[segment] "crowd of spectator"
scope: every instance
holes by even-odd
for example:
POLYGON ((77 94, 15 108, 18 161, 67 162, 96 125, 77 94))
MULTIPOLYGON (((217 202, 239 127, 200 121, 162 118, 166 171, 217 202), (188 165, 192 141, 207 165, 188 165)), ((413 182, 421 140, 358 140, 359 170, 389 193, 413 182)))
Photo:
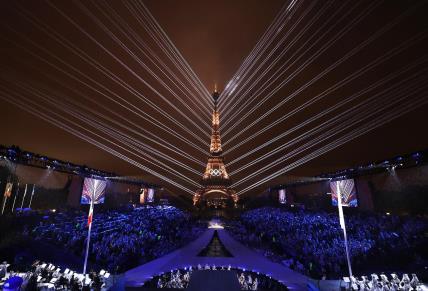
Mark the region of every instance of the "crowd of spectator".
MULTIPOLYGON (((337 213, 313 212, 300 210, 296 211, 274 208, 260 208, 242 213, 240 220, 232 222, 228 229, 236 239, 249 246, 264 252, 266 256, 279 260, 290 268, 315 278, 337 279, 347 274, 346 255, 344 245, 343 233, 340 227, 337 213)), ((403 217, 391 215, 370 214, 359 213, 345 216, 351 260, 354 266, 369 266, 371 262, 378 260, 383 257, 401 252, 410 256, 414 254, 414 248, 427 243, 428 219, 419 217, 403 217)))
MULTIPOLYGON (((180 247, 196 238, 203 229, 191 219, 190 215, 174 207, 168 206, 159 206, 155 207, 143 207, 125 211, 112 210, 104 212, 94 212, 89 257, 89 261, 114 273, 119 273, 153 259, 159 257, 180 247)), ((67 251, 83 257, 85 249, 87 236, 87 215, 82 214, 57 213, 44 218, 38 226, 27 232, 36 239, 61 246, 67 251)))
MULTIPOLYGON (((228 222, 226 228, 235 238, 248 246, 261 251, 268 257, 312 278, 339 279, 348 274, 343 236, 337 213, 266 207, 244 212, 239 219, 228 222)), ((89 257, 90 270, 106 269, 110 273, 117 274, 162 256, 189 243, 198 237, 206 228, 206 224, 199 223, 189 214, 171 206, 148 206, 127 209, 100 211, 95 210, 93 221, 89 257)), ((345 217, 351 262, 356 274, 370 274, 373 269, 366 268, 389 257, 394 258, 397 266, 403 266, 409 262, 399 261, 404 257, 416 256, 428 243, 428 220, 422 217, 356 212, 346 213, 345 217)), ((82 212, 53 211, 36 216, 36 222, 18 232, 46 244, 54 244, 66 254, 74 254, 78 258, 84 258, 88 228, 87 213, 82 212)), ((168 287, 168 282, 187 285, 188 279, 182 273, 171 278, 155 282, 168 287)), ((34 221, 35 217, 23 217, 21 221, 34 221)), ((415 269, 405 271, 417 273, 424 281, 424 277, 415 269)), ((254 288, 254 277, 247 288, 254 288)), ((258 279, 256 286, 263 283, 258 279)), ((245 274, 244 279, 249 279, 245 274)))
POLYGON ((99 273, 91 272, 87 274, 83 274, 67 269, 63 270, 59 267, 39 261, 36 261, 25 270, 19 270, 15 269, 7 270, 10 265, 5 262, 0 265, 0 289, 7 290, 24 290, 28 291, 47 290, 69 290, 73 291, 84 290, 90 290, 97 291, 108 290, 112 284, 110 274, 104 270, 100 271, 99 273))

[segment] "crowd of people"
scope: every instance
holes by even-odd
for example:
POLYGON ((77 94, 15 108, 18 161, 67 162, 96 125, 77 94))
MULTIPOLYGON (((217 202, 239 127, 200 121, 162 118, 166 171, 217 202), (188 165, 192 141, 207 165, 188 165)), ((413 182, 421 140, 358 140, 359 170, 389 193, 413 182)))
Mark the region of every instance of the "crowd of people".
POLYGON ((29 291, 44 290, 70 290, 74 291, 83 290, 101 290, 108 290, 112 284, 110 274, 103 270, 99 273, 91 272, 85 275, 68 269, 63 270, 55 265, 42 262, 36 261, 26 270, 8 270, 9 264, 3 262, 0 266, 0 288, 7 290, 25 290, 29 291))
POLYGON ((266 290, 285 291, 290 290, 285 285, 275 280, 270 277, 263 274, 260 274, 249 271, 245 271, 239 270, 237 275, 239 284, 240 284, 241 290, 266 290))
MULTIPOLYGON (((174 207, 168 206, 158 206, 156 207, 141 207, 126 211, 111 210, 94 214, 93 219, 89 257, 89 261, 114 273, 119 273, 163 255, 176 249, 196 238, 202 229, 188 214, 174 207)), ((27 232, 36 239, 61 246, 66 250, 82 257, 85 250, 87 235, 87 216, 82 213, 78 215, 67 213, 57 213, 44 218, 38 226, 27 232)))
MULTIPOLYGON (((335 279, 341 278, 347 271, 346 256, 342 231, 340 227, 337 213, 313 212, 300 210, 294 211, 275 208, 260 208, 242 213, 240 220, 232 222, 228 229, 236 239, 249 246, 263 251, 266 255, 276 259, 280 258, 281 262, 291 268, 314 278, 335 279)), ((360 213, 345 216, 350 254, 353 266, 369 266, 370 262, 386 255, 399 252, 406 252, 427 241, 428 219, 413 217, 403 217, 391 215, 369 214, 360 213)), ((414 251, 408 253, 413 254, 414 251)))
POLYGON ((161 289, 164 288, 183 289, 187 289, 190 280, 190 276, 192 271, 192 269, 188 270, 184 270, 175 270, 177 271, 172 270, 168 273, 165 273, 155 277, 152 281, 153 282, 147 282, 144 287, 149 287, 151 286, 155 288, 161 289))
MULTIPOLYGON (((265 207, 244 212, 239 219, 228 222, 225 227, 235 238, 251 248, 262 251, 268 257, 312 278, 323 279, 340 279, 348 273, 343 234, 337 213, 291 209, 265 207)), ((116 210, 96 211, 93 217, 89 259, 90 270, 106 269, 110 273, 117 274, 162 256, 189 243, 198 237, 206 228, 206 223, 200 223, 189 214, 171 206, 147 206, 116 210)), ((428 220, 423 217, 354 212, 345 214, 348 242, 351 262, 356 274, 368 274, 384 270, 369 269, 375 262, 389 257, 394 259, 400 267, 408 263, 400 261, 403 257, 416 256, 428 241, 428 220)), ((23 230, 24 237, 30 237, 45 244, 54 244, 66 254, 73 254, 80 259, 84 258, 88 227, 88 215, 83 212, 53 211, 34 216, 39 220, 23 230)), ((191 273, 187 272, 164 274, 155 281, 158 288, 181 288, 189 283, 191 273)), ((256 290, 269 283, 269 279, 241 273, 237 277, 243 289, 256 290)), ((18 221, 36 220, 25 217, 18 221)), ((67 285, 73 283, 73 277, 69 278, 67 285)), ((416 271, 423 281, 425 276, 416 271)))
POLYGON ((348 289, 356 291, 372 291, 381 290, 398 291, 403 290, 407 291, 414 290, 423 290, 420 282, 416 274, 412 274, 411 280, 408 274, 403 274, 401 280, 398 275, 393 272, 389 278, 386 274, 382 274, 379 276, 376 274, 372 274, 370 279, 366 276, 361 276, 361 280, 353 276, 349 278, 345 277, 345 282, 348 283, 348 289))
POLYGON ((184 289, 188 288, 192 273, 195 271, 229 271, 235 273, 241 290, 268 290, 285 291, 289 289, 286 286, 268 276, 245 270, 236 269, 229 266, 223 266, 207 265, 203 266, 199 264, 197 266, 176 270, 172 270, 154 277, 152 280, 148 281, 144 284, 144 288, 156 288, 160 289, 165 288, 184 289))

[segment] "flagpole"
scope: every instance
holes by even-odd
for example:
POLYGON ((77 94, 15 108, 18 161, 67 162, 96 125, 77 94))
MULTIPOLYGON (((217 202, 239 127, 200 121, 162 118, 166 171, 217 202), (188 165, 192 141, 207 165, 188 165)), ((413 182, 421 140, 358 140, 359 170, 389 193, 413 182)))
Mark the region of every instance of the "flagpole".
POLYGON ((340 187, 339 185, 340 181, 336 181, 336 190, 338 205, 339 215, 339 219, 340 225, 343 231, 345 248, 347 260, 349 275, 351 278, 352 274, 351 262, 350 259, 348 245, 346 227, 343 213, 342 202, 342 196, 340 192, 340 187))
POLYGON ((35 190, 35 184, 33 184, 33 187, 31 196, 29 204, 29 207, 31 210, 31 206, 35 190))
POLYGON ((91 200, 89 213, 88 218, 88 231, 86 248, 85 255, 84 266, 83 271, 83 275, 86 275, 87 263, 89 252, 90 240, 92 224, 93 209, 94 203, 94 191, 92 191, 91 196, 91 200))
POLYGON ((25 187, 25 189, 21 205, 21 213, 23 210, 23 206, 27 191, 28 184, 26 184, 25 187))
POLYGON ((16 200, 16 199, 19 194, 19 183, 18 181, 16 193, 14 199, 12 206, 12 213, 13 213, 16 200))

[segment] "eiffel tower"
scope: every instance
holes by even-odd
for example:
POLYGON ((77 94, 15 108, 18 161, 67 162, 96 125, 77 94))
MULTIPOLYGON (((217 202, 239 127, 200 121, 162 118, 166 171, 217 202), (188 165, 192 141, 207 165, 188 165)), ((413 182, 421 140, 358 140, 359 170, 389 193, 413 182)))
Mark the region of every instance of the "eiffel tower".
POLYGON ((220 139, 219 122, 220 120, 217 105, 220 94, 215 89, 212 95, 214 102, 214 108, 212 118, 212 129, 210 149, 210 153, 205 171, 202 177, 201 184, 203 187, 197 190, 193 198, 193 205, 199 205, 204 204, 208 207, 222 208, 232 204, 236 206, 238 201, 238 197, 233 189, 229 188, 232 182, 226 170, 224 163, 224 158, 222 154, 221 137, 220 139))

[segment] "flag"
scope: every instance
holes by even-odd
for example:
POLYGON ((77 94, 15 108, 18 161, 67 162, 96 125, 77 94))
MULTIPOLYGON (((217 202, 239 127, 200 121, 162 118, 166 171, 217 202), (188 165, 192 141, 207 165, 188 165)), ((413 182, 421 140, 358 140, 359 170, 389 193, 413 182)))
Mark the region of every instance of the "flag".
POLYGON ((92 192, 91 195, 91 200, 89 212, 87 225, 88 227, 88 234, 86 244, 85 258, 83 270, 83 274, 85 275, 86 273, 87 261, 88 259, 90 242, 91 232, 93 218, 94 198, 94 192, 92 192))
POLYGON ((91 203, 89 212, 87 226, 90 227, 92 223, 93 217, 93 203, 91 203))
POLYGON ((93 216, 92 211, 90 211, 90 213, 88 217, 87 227, 88 226, 89 227, 92 223, 92 214, 93 216))

